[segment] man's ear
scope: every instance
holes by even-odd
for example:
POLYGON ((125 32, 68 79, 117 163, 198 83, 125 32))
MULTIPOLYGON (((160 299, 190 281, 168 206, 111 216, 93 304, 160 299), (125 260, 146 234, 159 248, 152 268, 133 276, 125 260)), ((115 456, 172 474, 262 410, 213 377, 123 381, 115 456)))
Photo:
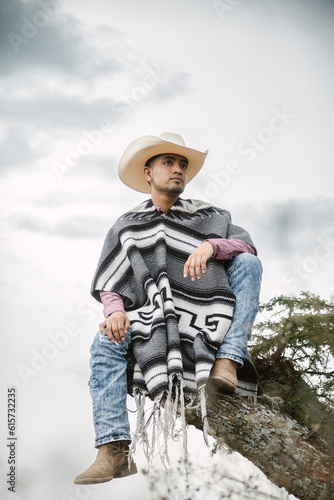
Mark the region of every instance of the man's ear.
POLYGON ((144 173, 145 178, 149 184, 152 180, 151 172, 151 168, 147 166, 145 166, 143 171, 144 173))

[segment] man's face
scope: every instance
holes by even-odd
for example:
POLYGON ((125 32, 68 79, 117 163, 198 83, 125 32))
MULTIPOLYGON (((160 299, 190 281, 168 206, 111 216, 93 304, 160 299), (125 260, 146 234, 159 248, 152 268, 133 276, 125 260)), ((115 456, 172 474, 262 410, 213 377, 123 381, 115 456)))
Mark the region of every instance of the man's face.
POLYGON ((144 174, 147 180, 150 184, 152 193, 155 191, 180 194, 184 191, 187 179, 187 174, 188 160, 183 156, 175 154, 168 153, 158 156, 151 167, 144 167, 144 174))

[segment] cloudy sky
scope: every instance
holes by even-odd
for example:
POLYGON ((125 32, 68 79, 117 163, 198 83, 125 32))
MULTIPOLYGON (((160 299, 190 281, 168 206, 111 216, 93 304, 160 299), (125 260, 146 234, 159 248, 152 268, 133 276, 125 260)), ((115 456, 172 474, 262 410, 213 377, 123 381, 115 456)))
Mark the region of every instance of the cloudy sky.
MULTIPOLYGON (((87 385, 90 343, 102 317, 101 307, 90 298, 89 288, 105 234, 118 216, 148 197, 123 186, 117 175, 117 163, 126 146, 137 137, 172 132, 180 133, 189 147, 210 151, 202 171, 188 186, 183 197, 204 199, 231 211, 234 222, 250 231, 264 266, 262 302, 279 293, 298 295, 301 290, 308 290, 330 300, 333 292, 334 230, 332 127, 334 112, 333 22, 334 4, 329 0, 184 0, 180 1, 126 0, 10 0, 1 3, 0 163, 2 208, 0 217, 2 350, 1 407, 6 408, 7 388, 16 386, 18 407, 17 432, 18 486, 17 499, 107 498, 111 493, 145 500, 150 498, 146 481, 141 475, 94 490, 79 491, 71 482, 95 458, 90 402, 87 385)), ((3 432, 0 442, 1 498, 7 494, 8 450, 3 432)), ((1 411, 1 424, 6 430, 6 413, 1 411)), ((201 441, 196 452, 204 453, 201 441)))

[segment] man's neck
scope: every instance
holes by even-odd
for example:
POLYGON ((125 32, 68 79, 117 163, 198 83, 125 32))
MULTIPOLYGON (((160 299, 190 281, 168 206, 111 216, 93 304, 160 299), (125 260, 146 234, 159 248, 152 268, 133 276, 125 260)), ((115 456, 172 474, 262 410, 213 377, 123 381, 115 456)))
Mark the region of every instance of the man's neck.
POLYGON ((155 194, 152 194, 152 200, 153 204, 163 209, 166 214, 169 210, 179 198, 179 195, 175 193, 168 193, 168 195, 165 195, 161 193, 159 196, 155 194))

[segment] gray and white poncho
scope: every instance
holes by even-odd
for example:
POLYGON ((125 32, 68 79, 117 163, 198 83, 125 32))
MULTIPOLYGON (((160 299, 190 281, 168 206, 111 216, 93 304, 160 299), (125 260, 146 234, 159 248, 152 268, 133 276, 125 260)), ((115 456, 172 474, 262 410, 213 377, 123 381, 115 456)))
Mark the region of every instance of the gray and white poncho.
MULTIPOLYGON (((144 202, 118 219, 107 235, 90 291, 96 299, 100 301, 99 290, 116 292, 123 298, 125 309, 131 323, 133 352, 136 362, 133 378, 133 394, 149 394, 152 399, 159 401, 166 396, 175 398, 175 394, 194 399, 196 393, 203 389, 208 378, 218 350, 229 327, 232 318, 235 298, 230 288, 225 269, 226 261, 209 258, 206 273, 198 282, 183 278, 183 267, 190 254, 205 240, 211 238, 231 238, 241 240, 256 248, 246 231, 232 223, 229 212, 201 201, 178 199, 163 219, 150 199, 144 202)), ((245 365, 238 373, 238 390, 240 394, 255 395, 257 380, 251 361, 246 359, 245 365)))

